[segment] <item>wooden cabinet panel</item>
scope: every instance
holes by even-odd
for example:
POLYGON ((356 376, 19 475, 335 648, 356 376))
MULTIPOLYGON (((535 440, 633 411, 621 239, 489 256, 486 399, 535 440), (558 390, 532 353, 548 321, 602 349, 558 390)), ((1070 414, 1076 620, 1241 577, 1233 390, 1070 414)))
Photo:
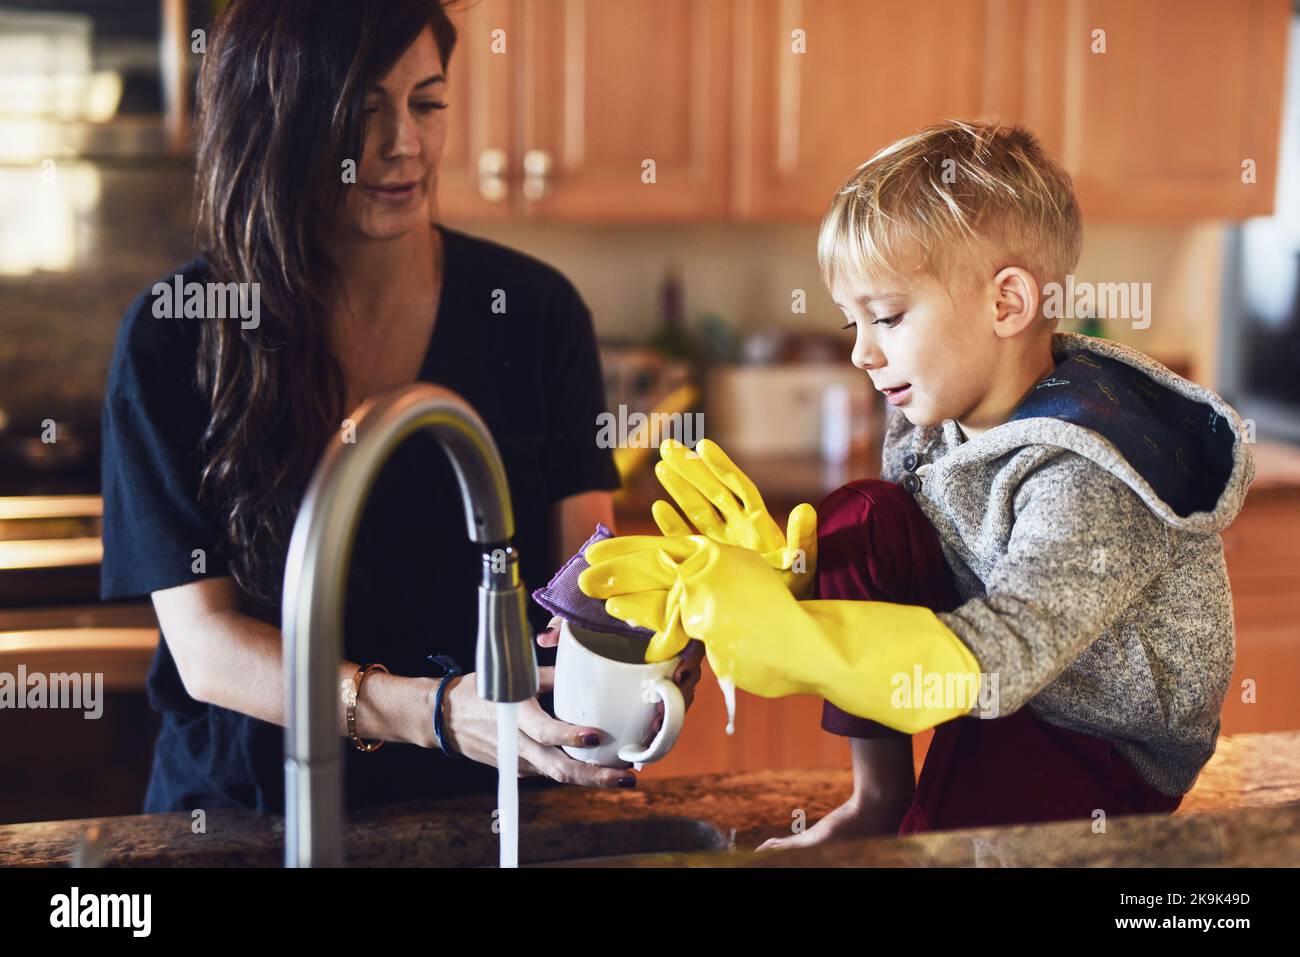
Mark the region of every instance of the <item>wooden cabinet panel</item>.
POLYGON ((817 220, 837 186, 879 149, 906 134, 948 118, 992 116, 1026 124, 1070 171, 1089 220, 1146 222, 1266 215, 1272 210, 1279 142, 1288 13, 1288 0, 1246 0, 1230 6, 1214 0, 987 0, 983 2, 868 0, 736 0, 736 95, 735 212, 743 218, 817 220), (1256 162, 1256 183, 1242 183, 1242 161, 1256 162), (795 30, 804 30, 806 53, 792 51, 795 30), (1093 52, 1094 30, 1104 30, 1105 52, 1093 52))
POLYGON ((972 118, 984 109, 985 49, 990 34, 987 4, 947 0, 901 3, 890 0, 736 0, 736 119, 735 212, 745 218, 806 220, 820 217, 835 191, 861 163, 894 140, 948 117, 972 118), (801 39, 805 52, 796 52, 801 39))
POLYGON ((1062 159, 1075 178, 1086 217, 1143 221, 1267 215, 1272 211, 1279 143, 1288 11, 1287 0, 1243 0, 1228 6, 1214 0, 1188 0, 1133 3, 1126 0, 1071 0, 1044 21, 1065 32, 1062 159), (1242 183, 1242 162, 1255 160, 1257 182, 1242 183), (1105 52, 1092 52, 1096 30, 1104 30, 1105 52))
POLYGON ((1273 209, 1288 22, 1288 0, 1141 0, 661 0, 484 0, 454 13, 463 35, 451 63, 449 133, 442 166, 440 197, 444 217, 478 219, 523 216, 577 221, 747 219, 816 221, 850 172, 889 142, 945 118, 995 116, 1028 125, 1073 174, 1086 217, 1095 220, 1147 222, 1264 215, 1273 209), (1242 183, 1244 160, 1255 160, 1256 183, 1242 183), (643 163, 654 160, 655 183, 643 182, 643 163), (1095 31, 1104 31, 1105 52, 1094 52, 1095 31))
MULTIPOLYGON (((1300 726, 1294 690, 1300 679, 1300 554, 1300 489, 1260 487, 1269 476, 1256 482, 1236 520, 1221 534, 1231 589, 1236 629, 1236 664, 1222 712, 1223 733, 1288 729, 1300 726), (1243 700, 1243 681, 1254 681, 1254 700, 1243 700)), ((1261 475, 1270 469, 1269 456, 1260 447, 1255 456, 1261 475)))
POLYGON ((522 64, 520 158, 524 164, 523 207, 529 216, 584 220, 721 218, 727 211, 728 106, 730 94, 728 0, 520 0, 525 49, 522 64), (643 162, 653 159, 655 183, 643 183, 643 162))
POLYGON ((460 33, 448 71, 448 131, 439 173, 439 215, 434 217, 453 221, 463 219, 486 220, 504 218, 510 214, 512 197, 518 190, 518 183, 510 181, 516 104, 512 58, 517 56, 515 27, 516 7, 514 0, 482 0, 469 7, 453 7, 450 14, 460 33), (505 52, 493 52, 493 31, 504 31, 505 52), (495 161, 500 170, 500 179, 488 174, 495 161))
POLYGON ((1265 490, 1252 487, 1238 516, 1222 533, 1225 558, 1234 582, 1241 581, 1284 579, 1291 580, 1300 575, 1300 489, 1282 490, 1265 490))

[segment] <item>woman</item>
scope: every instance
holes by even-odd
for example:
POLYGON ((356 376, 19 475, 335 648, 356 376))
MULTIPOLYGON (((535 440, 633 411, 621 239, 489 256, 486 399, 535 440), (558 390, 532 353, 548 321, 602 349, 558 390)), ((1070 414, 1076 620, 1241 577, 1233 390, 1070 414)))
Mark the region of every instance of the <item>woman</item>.
MULTIPOLYGON (((151 705, 163 715, 145 807, 146 812, 231 806, 283 811, 283 699, 279 603, 288 538, 309 474, 348 412, 367 397, 417 380, 442 384, 465 398, 484 418, 501 452, 512 495, 523 579, 536 588, 588 537, 598 520, 612 526, 611 494, 620 482, 609 450, 596 447, 594 423, 605 402, 591 319, 576 290, 556 271, 527 256, 437 225, 437 177, 448 105, 445 72, 457 32, 436 0, 353 0, 270 3, 234 0, 216 24, 199 80, 196 194, 201 254, 177 270, 185 283, 257 283, 256 318, 159 318, 158 295, 143 293, 129 308, 118 337, 104 410, 104 599, 150 594, 163 631, 148 682, 151 705)), ((473 667, 479 556, 467 539, 451 464, 430 437, 418 435, 400 448, 377 481, 361 520, 348 590, 342 682, 353 682, 362 666, 378 662, 392 672, 367 671, 355 706, 356 744, 346 747, 346 793, 353 806, 493 789, 495 777, 495 707, 477 698, 473 674, 448 680, 443 706, 445 752, 434 735, 435 653, 473 667)), ((555 721, 535 699, 521 707, 519 774, 593 786, 633 786, 632 774, 573 761, 557 745, 590 743, 598 730, 555 721)), ((542 664, 553 660, 554 631, 539 637, 542 664)), ((551 668, 542 667, 542 691, 550 688, 551 668)))

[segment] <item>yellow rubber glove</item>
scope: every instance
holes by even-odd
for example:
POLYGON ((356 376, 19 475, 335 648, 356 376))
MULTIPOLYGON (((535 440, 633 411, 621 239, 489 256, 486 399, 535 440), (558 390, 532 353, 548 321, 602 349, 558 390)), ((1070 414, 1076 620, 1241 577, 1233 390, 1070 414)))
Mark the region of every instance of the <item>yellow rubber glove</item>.
POLYGON ((623 620, 657 630, 646 660, 662 660, 678 652, 690 637, 702 640, 715 675, 764 698, 806 693, 819 696, 845 711, 912 734, 969 712, 978 705, 979 664, 968 648, 927 608, 882 602, 841 600, 796 601, 777 574, 756 552, 697 536, 627 536, 592 544, 584 554, 591 566, 579 576, 579 588, 590 597, 606 600, 606 611, 623 620), (938 674, 943 687, 960 688, 966 693, 958 700, 925 703, 912 700, 912 693, 895 692, 895 676, 904 675, 909 689, 919 666, 923 682, 938 674))
POLYGON ((665 537, 701 534, 718 543, 737 546, 758 552, 771 567, 778 570, 789 591, 797 598, 810 597, 816 568, 817 544, 816 511, 810 503, 799 504, 789 515, 785 535, 766 509, 757 487, 716 443, 704 438, 698 442, 694 452, 675 439, 667 439, 660 445, 661 461, 655 465, 655 476, 692 524, 688 524, 668 502, 658 499, 651 505, 654 521, 665 537))
POLYGON ((796 601, 776 572, 754 551, 713 541, 703 536, 627 536, 598 542, 585 551, 591 566, 578 577, 578 587, 591 598, 604 598, 607 612, 626 622, 656 629, 646 661, 664 661, 691 637, 703 641, 714 674, 764 698, 812 693, 851 713, 911 735, 970 712, 979 702, 979 661, 927 607, 868 601, 796 601), (914 702, 910 690, 919 666, 924 682, 939 674, 942 688, 962 688, 963 695, 952 701, 914 702), (905 676, 907 692, 896 692, 896 676, 905 676))

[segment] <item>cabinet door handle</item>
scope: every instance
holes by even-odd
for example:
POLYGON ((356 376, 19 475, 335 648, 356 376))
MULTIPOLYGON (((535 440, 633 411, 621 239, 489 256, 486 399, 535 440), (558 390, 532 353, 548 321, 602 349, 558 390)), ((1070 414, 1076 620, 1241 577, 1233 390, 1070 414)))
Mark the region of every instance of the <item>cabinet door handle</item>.
POLYGON ((532 149, 526 152, 523 159, 524 179, 523 187, 525 198, 531 201, 537 201, 545 198, 549 190, 549 178, 554 166, 552 154, 548 150, 532 149))
POLYGON ((490 148, 482 151, 478 159, 478 175, 480 195, 489 202, 495 203, 504 201, 508 195, 509 187, 507 179, 508 159, 506 152, 502 149, 490 148))

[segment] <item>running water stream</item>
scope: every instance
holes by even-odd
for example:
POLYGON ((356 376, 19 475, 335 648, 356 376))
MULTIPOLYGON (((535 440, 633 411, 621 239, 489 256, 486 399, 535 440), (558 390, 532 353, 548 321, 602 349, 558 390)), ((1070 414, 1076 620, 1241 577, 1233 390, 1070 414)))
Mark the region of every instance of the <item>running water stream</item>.
POLYGON ((497 707, 498 824, 500 843, 500 868, 518 868, 518 830, 519 822, 518 787, 518 702, 498 702, 497 707))

